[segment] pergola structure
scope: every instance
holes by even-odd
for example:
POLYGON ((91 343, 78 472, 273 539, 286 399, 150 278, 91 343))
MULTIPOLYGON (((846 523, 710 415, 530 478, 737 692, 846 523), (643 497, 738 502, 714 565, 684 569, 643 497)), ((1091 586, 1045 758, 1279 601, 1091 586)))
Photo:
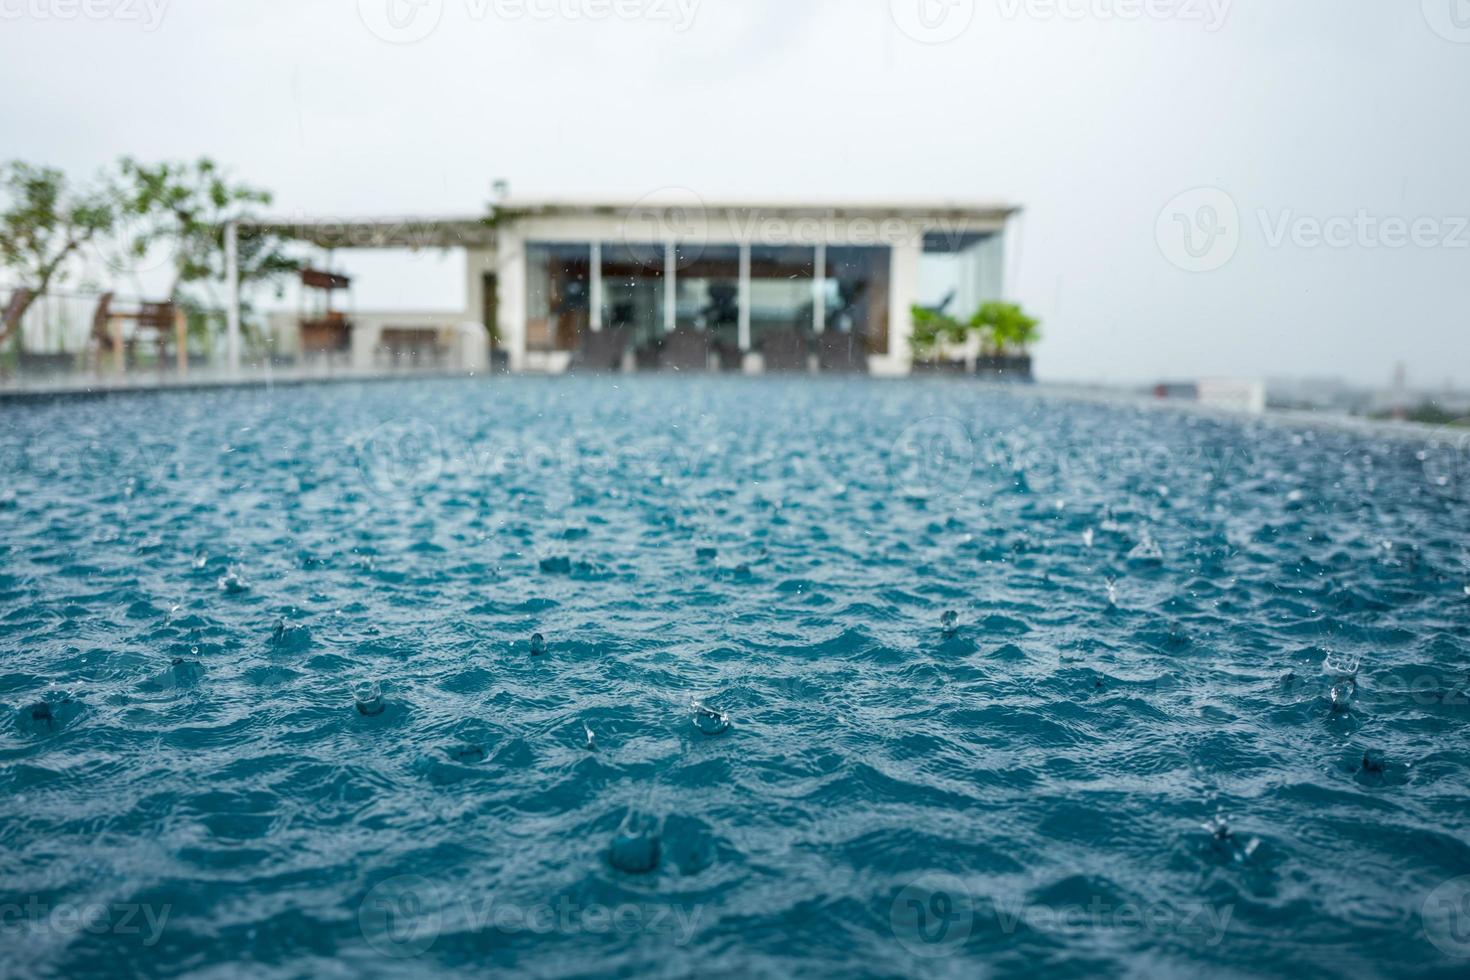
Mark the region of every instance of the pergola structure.
POLYGON ((229 223, 226 228, 225 243, 227 280, 227 354, 230 371, 238 371, 241 363, 240 325, 240 291, 238 269, 238 239, 241 231, 271 235, 328 250, 340 248, 397 249, 416 250, 430 248, 494 248, 497 228, 486 217, 453 216, 397 216, 344 219, 315 217, 262 219, 229 223))

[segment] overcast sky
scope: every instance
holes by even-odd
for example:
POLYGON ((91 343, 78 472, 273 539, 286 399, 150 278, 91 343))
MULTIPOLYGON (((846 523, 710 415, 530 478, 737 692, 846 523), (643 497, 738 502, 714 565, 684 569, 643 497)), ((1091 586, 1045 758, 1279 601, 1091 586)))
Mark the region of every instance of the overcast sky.
MULTIPOLYGON (((705 198, 997 199, 1025 206, 1015 296, 1045 321, 1037 368, 1044 379, 1139 381, 1205 375, 1333 375, 1386 384, 1398 360, 1421 385, 1470 380, 1470 1, 1458 0, 502 0, 0 0, 0 154, 88 174, 126 152, 146 158, 211 156, 276 193, 278 214, 477 213, 502 175, 517 195, 635 198, 664 187, 686 187, 705 198)), ((458 260, 349 257, 360 306, 448 305, 462 294, 458 260)))

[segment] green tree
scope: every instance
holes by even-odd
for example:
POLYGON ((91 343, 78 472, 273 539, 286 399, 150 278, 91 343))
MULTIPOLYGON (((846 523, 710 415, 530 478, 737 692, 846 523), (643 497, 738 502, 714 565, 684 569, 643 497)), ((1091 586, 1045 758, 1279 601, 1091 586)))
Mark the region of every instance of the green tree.
POLYGON ((80 249, 112 230, 116 219, 115 207, 104 190, 91 188, 72 188, 61 170, 12 161, 0 166, 0 261, 29 293, 29 297, 9 310, 0 325, 0 346, 15 331, 28 307, 50 287, 65 280, 69 263, 80 249))
MULTIPOLYGON (((173 276, 168 296, 173 302, 185 301, 184 288, 198 283, 206 292, 210 306, 220 305, 212 287, 226 278, 224 244, 227 224, 252 218, 256 208, 268 206, 273 198, 269 191, 233 181, 211 160, 204 157, 193 163, 167 162, 149 165, 128 157, 121 160, 116 193, 127 234, 121 243, 123 263, 140 261, 155 248, 168 249, 173 276)), ((299 269, 299 262, 284 252, 284 242, 274 235, 241 233, 238 240, 238 267, 242 292, 253 284, 275 282, 279 294, 283 277, 299 269)))

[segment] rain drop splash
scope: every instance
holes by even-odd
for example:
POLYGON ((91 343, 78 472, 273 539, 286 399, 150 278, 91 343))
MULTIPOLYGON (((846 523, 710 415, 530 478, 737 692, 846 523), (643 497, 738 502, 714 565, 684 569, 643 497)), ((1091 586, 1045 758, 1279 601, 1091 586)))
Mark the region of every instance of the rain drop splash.
POLYGON ((1254 838, 1244 841, 1236 835, 1225 814, 1218 811, 1214 818, 1200 826, 1211 835, 1211 843, 1218 850, 1230 856, 1237 861, 1243 861, 1251 857, 1260 844, 1260 839, 1254 838))
POLYGON ((250 587, 248 583, 232 565, 217 582, 219 590, 229 595, 237 595, 248 591, 250 587))
POLYGON ((542 633, 536 632, 531 636, 529 647, 530 654, 533 656, 542 656, 547 653, 548 645, 542 633))
POLYGON ((723 734, 730 729, 730 723, 728 715, 704 705, 701 701, 696 700, 691 703, 692 719, 694 727, 704 734, 710 736, 715 736, 723 734))
POLYGON ((1116 608, 1118 597, 1117 585, 1115 579, 1110 577, 1105 580, 1105 585, 1108 605, 1116 608))
POLYGON ((647 815, 636 813, 630 810, 615 835, 610 850, 610 863, 619 870, 631 874, 645 874, 654 870, 659 864, 661 847, 659 822, 647 815))
POLYGON ((43 727, 48 730, 54 730, 55 718, 51 703, 44 701, 40 701, 29 706, 26 710, 29 716, 29 720, 32 726, 38 728, 43 727))
MULTIPOLYGON (((174 657, 171 663, 171 672, 175 686, 182 688, 192 687, 198 684, 203 674, 203 667, 198 661, 188 660, 181 657, 174 657)), ((192 649, 197 651, 197 647, 192 649)))
POLYGON ((22 708, 17 719, 20 727, 24 732, 35 735, 46 735, 63 729, 81 713, 82 705, 68 691, 53 688, 46 691, 40 699, 22 708))
POLYGON ((484 761, 486 757, 486 752, 484 748, 476 744, 467 743, 453 747, 450 754, 454 761, 466 765, 473 765, 484 761))
POLYGON ((583 726, 585 739, 584 742, 584 748, 589 751, 594 751, 596 748, 595 735, 592 729, 584 722, 583 726))
POLYGON ((1095 539, 1095 532, 1093 528, 1089 527, 1082 533, 1082 539, 1085 547, 1089 549, 1093 547, 1095 539))
POLYGON ((1137 545, 1127 554, 1127 561, 1145 563, 1162 563, 1164 556, 1162 550, 1148 531, 1144 530, 1137 545))
POLYGON ((1323 663, 1323 672, 1333 679, 1328 694, 1331 710, 1336 715, 1350 710, 1357 691, 1357 677, 1360 667, 1360 658, 1328 653, 1323 663))
POLYGON ((380 683, 376 681, 364 681, 355 685, 352 691, 357 711, 362 715, 368 717, 375 717, 383 714, 386 709, 386 703, 383 697, 380 683))

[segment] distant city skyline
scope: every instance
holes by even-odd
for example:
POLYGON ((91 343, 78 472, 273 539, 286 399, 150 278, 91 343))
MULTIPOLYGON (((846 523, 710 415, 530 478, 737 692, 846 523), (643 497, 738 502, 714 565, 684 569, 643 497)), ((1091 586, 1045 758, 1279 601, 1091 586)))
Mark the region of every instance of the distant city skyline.
MULTIPOLYGON (((1470 385, 1470 334, 1459 321, 1470 300, 1470 203, 1462 193, 1470 148, 1461 95, 1470 87, 1470 35, 1450 16, 1452 0, 1345 6, 1325 0, 1179 0, 1172 2, 901 0, 731 3, 699 0, 417 0, 229 4, 107 0, 84 7, 27 0, 4 5, 0 74, 12 95, 0 109, 0 129, 13 135, 4 156, 57 165, 82 178, 125 153, 147 158, 215 157, 241 179, 273 189, 277 215, 472 214, 490 200, 492 179, 506 177, 516 195, 637 197, 664 188, 687 188, 704 198, 994 199, 1024 206, 1013 295, 1044 321, 1036 368, 1044 380, 1135 382, 1215 375, 1325 377, 1384 388, 1402 361, 1413 386, 1470 385)), ((455 257, 340 254, 361 307, 454 306, 465 288, 455 257)))

